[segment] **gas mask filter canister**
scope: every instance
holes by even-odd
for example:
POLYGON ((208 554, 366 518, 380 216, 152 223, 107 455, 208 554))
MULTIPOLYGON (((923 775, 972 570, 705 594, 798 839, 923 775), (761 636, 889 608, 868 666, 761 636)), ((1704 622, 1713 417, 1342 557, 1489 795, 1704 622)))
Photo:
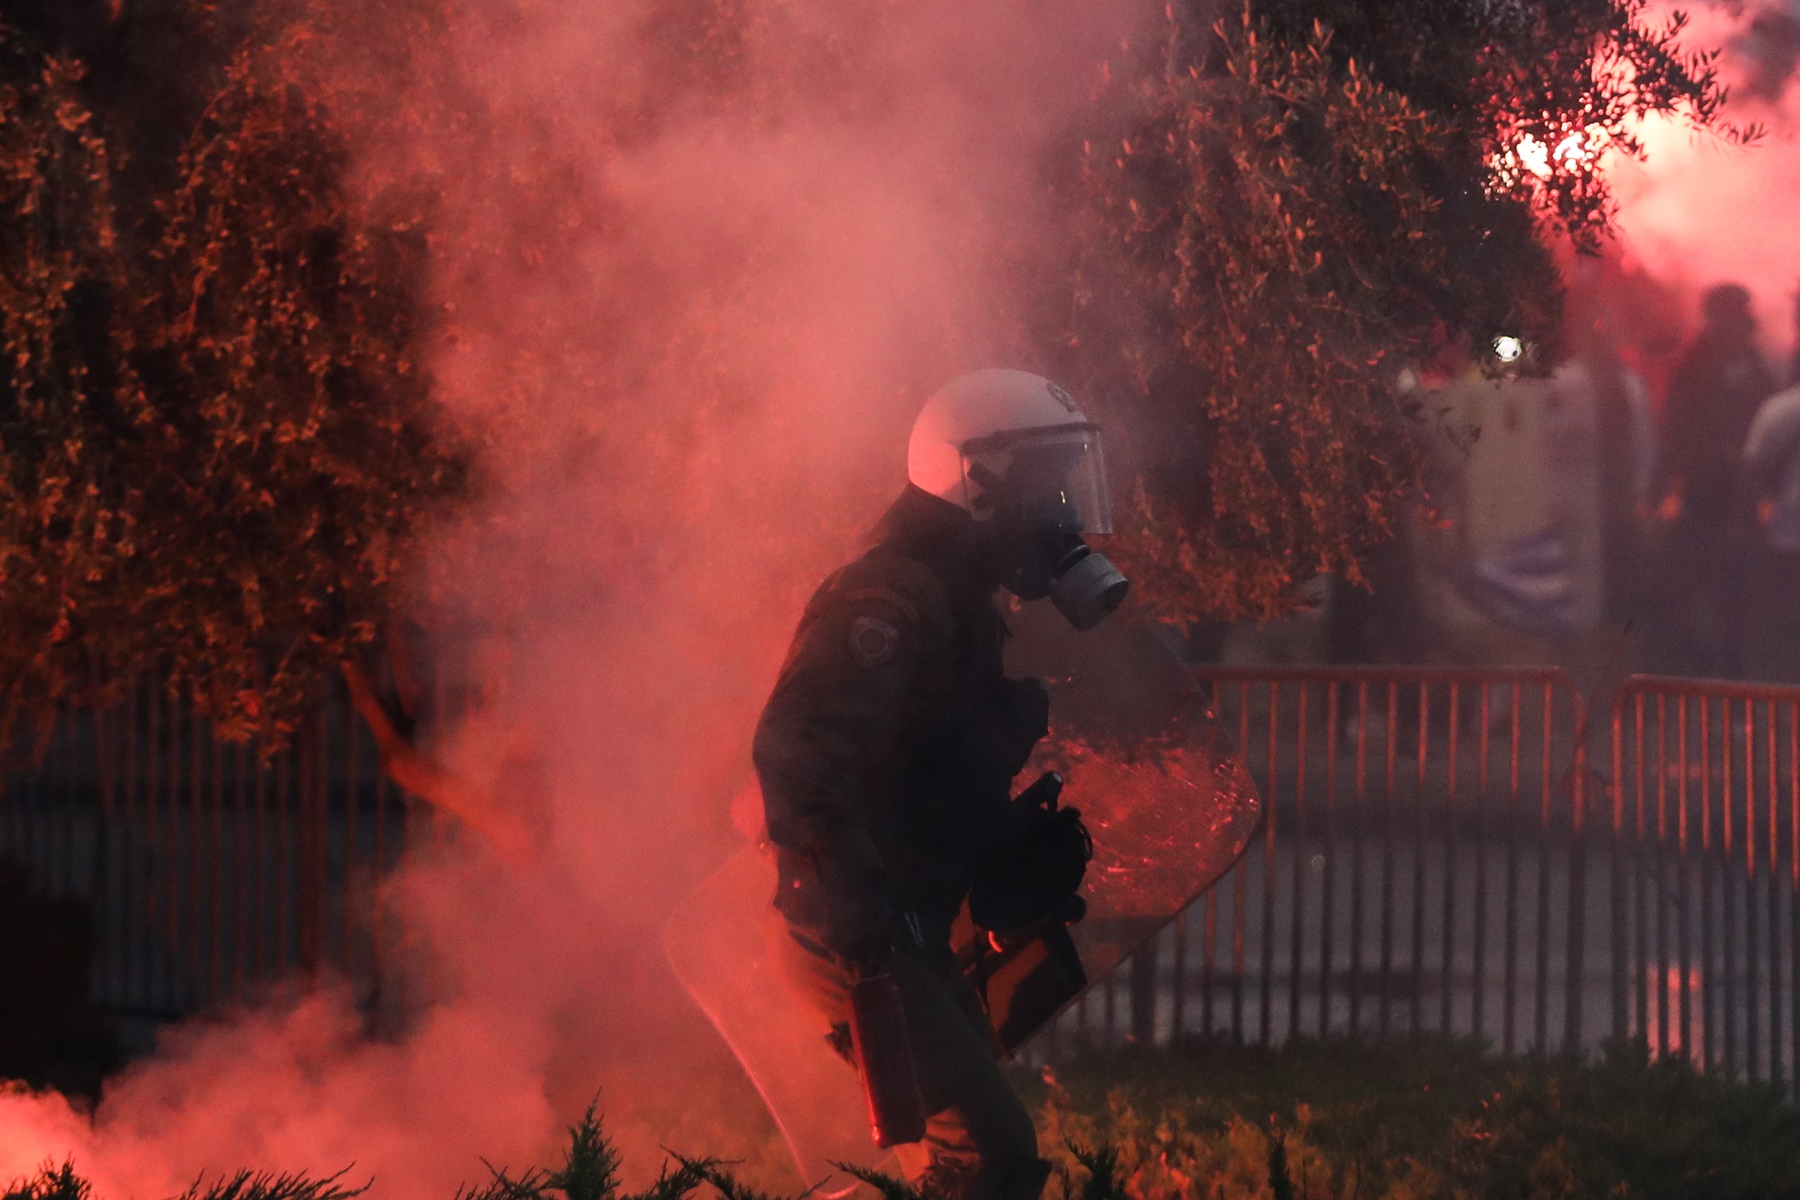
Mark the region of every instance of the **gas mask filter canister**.
POLYGON ((1129 590, 1129 581, 1107 558, 1081 542, 1068 552, 1057 565, 1052 581, 1049 599, 1076 631, 1086 631, 1096 626, 1118 608, 1129 590))

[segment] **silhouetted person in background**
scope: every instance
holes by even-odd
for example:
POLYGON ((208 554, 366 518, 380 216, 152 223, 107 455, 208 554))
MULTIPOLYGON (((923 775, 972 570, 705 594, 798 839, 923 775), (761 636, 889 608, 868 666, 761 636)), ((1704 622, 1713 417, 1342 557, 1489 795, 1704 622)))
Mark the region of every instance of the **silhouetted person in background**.
POLYGON ((1668 622, 1676 668, 1713 675, 1737 674, 1739 640, 1727 615, 1739 573, 1739 548, 1746 522, 1741 487, 1741 453, 1756 407, 1775 390, 1775 379, 1755 348, 1749 291, 1734 283, 1710 288, 1702 298, 1703 327, 1683 355, 1674 372, 1665 408, 1656 494, 1664 499, 1660 510, 1668 522, 1663 567, 1671 610, 1668 622))

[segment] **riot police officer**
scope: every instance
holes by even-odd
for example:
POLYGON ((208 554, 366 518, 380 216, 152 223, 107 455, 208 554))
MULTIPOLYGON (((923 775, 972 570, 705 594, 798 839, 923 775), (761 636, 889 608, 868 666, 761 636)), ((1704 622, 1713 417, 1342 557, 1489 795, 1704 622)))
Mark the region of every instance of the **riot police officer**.
POLYGON ((1007 678, 1001 657, 1007 630, 994 601, 998 588, 1024 600, 1049 599, 1078 630, 1101 621, 1122 600, 1128 583, 1082 536, 1111 530, 1099 431, 1062 387, 1022 370, 988 369, 959 378, 930 398, 913 426, 908 455, 908 486, 879 522, 867 552, 828 578, 809 602, 755 734, 754 757, 778 868, 773 943, 787 973, 839 1039, 845 1037, 850 991, 860 972, 879 962, 897 985, 927 1123, 921 1143, 900 1147, 908 1176, 941 1195, 982 1200, 1036 1200, 1048 1175, 1031 1120, 997 1068, 995 1041, 979 995, 960 971, 950 943, 952 925, 972 886, 1004 877, 1009 847, 1018 835, 1011 783, 1048 727, 1048 695, 1040 682, 1007 678))

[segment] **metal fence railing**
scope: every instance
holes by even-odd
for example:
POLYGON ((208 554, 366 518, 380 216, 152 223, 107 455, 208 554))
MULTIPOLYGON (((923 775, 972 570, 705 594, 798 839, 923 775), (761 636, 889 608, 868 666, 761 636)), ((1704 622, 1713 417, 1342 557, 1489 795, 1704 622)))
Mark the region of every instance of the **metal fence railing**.
POLYGON ((1696 1061, 1737 1076, 1800 1079, 1800 986, 1800 911, 1800 689, 1642 679, 1628 681, 1613 710, 1611 821, 1606 853, 1610 883, 1611 1030, 1644 1038, 1657 1054, 1681 1050, 1696 1061))
MULTIPOLYGON (((1584 939, 1564 937, 1569 913, 1586 911, 1585 878, 1567 852, 1586 788, 1581 704, 1565 676, 1554 670, 1485 672, 1388 668, 1204 669, 1219 717, 1235 738, 1266 801, 1263 830, 1237 865, 1145 953, 1127 977, 1139 983, 1132 1034, 1142 1039, 1213 1033, 1264 1042, 1305 1034, 1445 1030, 1483 1035, 1504 1049, 1553 1047, 1580 1035, 1582 989, 1567 986, 1586 971, 1584 939), (1155 1003, 1140 994, 1155 979, 1155 1003)), ((1095 1033, 1116 1032, 1094 1010, 1066 1019, 1095 1033)))
POLYGON ((257 745, 230 745, 213 737, 209 724, 147 689, 137 689, 117 708, 75 715, 59 724, 35 768, 9 776, 0 795, 0 852, 26 865, 38 890, 51 899, 74 897, 88 902, 94 939, 93 996, 102 1007, 121 1014, 165 1018, 252 999, 325 967, 347 979, 360 1003, 371 1006, 399 976, 383 970, 394 931, 379 924, 373 890, 407 838, 402 798, 379 776, 371 742, 344 709, 327 709, 301 728, 286 751, 266 759, 257 745))
POLYGON ((1478 1037, 1502 1052, 1587 1051, 1609 1037, 1643 1037, 1656 1054, 1682 1052, 1710 1070, 1793 1081, 1800 1067, 1800 689, 1635 677, 1616 693, 1607 720, 1591 723, 1585 703, 1561 671, 1260 668, 1199 671, 1265 797, 1267 821, 1240 861, 1157 940, 1062 1019, 1051 1043, 1218 1035, 1269 1043, 1301 1035, 1439 1032, 1478 1037))
MULTIPOLYGON (((1240 861, 1163 933, 1059 1021, 1044 1049, 1082 1041, 1221 1035, 1266 1044, 1301 1035, 1442 1032, 1480 1037, 1502 1052, 1591 1049, 1607 1036, 1642 1037, 1656 1054, 1684 1053, 1705 1067, 1757 1078, 1800 1078, 1800 689, 1645 678, 1627 680, 1597 721, 1561 671, 1370 668, 1203 669, 1197 674, 1266 799, 1266 822, 1240 861)), ((23 861, 49 895, 85 898, 96 926, 95 999, 112 1011, 163 1018, 247 1000, 321 968, 343 977, 371 1012, 399 1004, 404 973, 390 968, 400 938, 375 891, 411 836, 433 836, 379 774, 371 740, 342 707, 317 716, 279 757, 216 742, 207 725, 143 690, 118 708, 65 721, 38 769, 8 779, 0 798, 0 855, 23 861)))

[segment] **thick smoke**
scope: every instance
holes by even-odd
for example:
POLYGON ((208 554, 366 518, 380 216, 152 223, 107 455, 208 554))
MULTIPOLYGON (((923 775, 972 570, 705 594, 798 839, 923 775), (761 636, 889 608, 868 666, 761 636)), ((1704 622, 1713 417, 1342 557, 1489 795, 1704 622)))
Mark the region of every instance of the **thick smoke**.
POLYGON ((1040 200, 1044 166, 1137 13, 1129 6, 1028 2, 776 0, 761 3, 468 0, 446 22, 379 5, 386 27, 336 28, 294 45, 343 88, 362 189, 373 206, 426 183, 444 329, 433 367, 449 413, 481 442, 487 483, 477 519, 443 532, 428 577, 445 663, 479 662, 485 701, 436 748, 463 773, 518 810, 536 845, 506 862, 468 844, 420 851, 390 887, 432 997, 394 1039, 369 1041, 342 998, 327 990, 286 1008, 185 1027, 108 1091, 90 1123, 56 1097, 0 1096, 0 1179, 70 1154, 104 1197, 168 1195, 208 1170, 350 1170, 382 1196, 445 1199, 494 1164, 537 1162, 595 1091, 637 1174, 656 1170, 662 1145, 692 1153, 741 1152, 766 1132, 745 1084, 666 974, 657 940, 664 913, 733 847, 729 799, 749 781, 747 737, 803 598, 902 484, 905 425, 929 389, 962 369, 1002 362, 1028 366, 1009 265, 1055 250, 1040 200))
POLYGON ((1766 351, 1783 353, 1793 344, 1795 300, 1800 281, 1800 226, 1789 218, 1800 179, 1800 3, 1681 5, 1693 18, 1684 45, 1721 48, 1720 72, 1733 91, 1724 116, 1742 125, 1759 123, 1767 130, 1761 141, 1748 147, 1733 146, 1676 120, 1653 120, 1641 130, 1650 157, 1644 164, 1609 162, 1620 202, 1618 222, 1625 252, 1644 269, 1691 298, 1715 282, 1736 281, 1750 288, 1766 351))

